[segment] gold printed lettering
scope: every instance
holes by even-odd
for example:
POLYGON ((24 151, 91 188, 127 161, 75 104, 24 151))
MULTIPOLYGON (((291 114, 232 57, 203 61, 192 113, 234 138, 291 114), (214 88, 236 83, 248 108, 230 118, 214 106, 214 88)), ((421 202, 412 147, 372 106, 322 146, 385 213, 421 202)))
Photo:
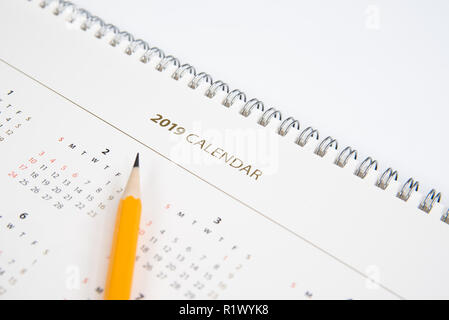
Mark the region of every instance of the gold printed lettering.
POLYGON ((239 160, 241 159, 235 158, 230 164, 231 167, 235 168, 239 168, 243 165, 243 161, 239 160), (237 161, 238 165, 233 164, 237 161))
POLYGON ((194 137, 198 138, 198 135, 194 134, 190 134, 186 136, 186 140, 190 143, 191 143, 195 142, 193 141, 189 138, 194 137))
POLYGON ((246 175, 249 175, 251 169, 251 165, 248 165, 240 169, 239 170, 239 171, 243 171, 246 172, 246 175))
POLYGON ((230 156, 228 159, 228 154, 229 153, 225 152, 220 156, 220 159, 224 157, 225 159, 225 163, 228 163, 229 160, 233 159, 234 156, 230 156))
POLYGON ((202 150, 206 141, 205 140, 201 140, 196 142, 195 141, 194 145, 199 145, 202 150))
POLYGON ((256 180, 262 175, 262 171, 261 171, 257 169, 249 176, 251 177, 255 176, 255 180, 256 180))
POLYGON ((218 156, 221 152, 225 151, 223 149, 219 148, 215 149, 211 154, 213 156, 219 158, 218 156), (215 154, 219 153, 218 154, 218 155, 215 154))
POLYGON ((216 148, 212 143, 208 142, 204 139, 195 134, 188 134, 186 137, 186 141, 189 143, 199 147, 203 151, 218 159, 222 160, 231 167, 237 169, 242 172, 247 176, 257 181, 263 172, 258 169, 252 169, 252 165, 243 163, 245 162, 235 156, 230 154, 222 148, 216 148))
POLYGON ((208 152, 208 148, 213 144, 209 144, 205 147, 207 148, 204 148, 204 151, 207 153, 211 153, 209 152, 208 152))

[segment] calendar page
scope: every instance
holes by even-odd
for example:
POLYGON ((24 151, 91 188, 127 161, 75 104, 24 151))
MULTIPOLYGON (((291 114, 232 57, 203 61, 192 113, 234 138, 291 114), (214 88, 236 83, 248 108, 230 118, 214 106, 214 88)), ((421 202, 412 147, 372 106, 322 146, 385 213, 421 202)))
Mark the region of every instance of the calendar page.
POLYGON ((320 158, 312 152, 317 142, 301 147, 293 143, 294 135, 281 136, 275 132, 278 119, 265 127, 258 124, 259 109, 246 118, 237 112, 244 102, 238 101, 230 107, 223 106, 224 93, 218 92, 212 99, 206 96, 207 82, 194 89, 188 86, 191 77, 172 78, 177 66, 161 66, 156 58, 143 63, 138 55, 125 55, 126 43, 110 46, 112 38, 96 39, 94 30, 81 30, 82 21, 62 15, 55 16, 50 8, 42 9, 33 1, 4 0, 0 4, 0 125, 0 200, 0 299, 31 298, 62 299, 102 299, 117 207, 137 152, 141 157, 142 213, 132 299, 241 299, 245 298, 298 299, 332 298, 345 299, 449 298, 449 280, 437 272, 449 265, 449 253, 440 246, 449 240, 449 231, 437 214, 444 210, 437 204, 428 216, 417 208, 421 195, 415 194, 407 203, 394 196, 399 182, 392 181, 388 191, 376 187, 374 174, 362 179, 352 174, 355 162, 341 168, 332 163, 338 151, 330 150, 326 157, 320 158))
POLYGON ((116 208, 128 176, 136 151, 141 153, 143 209, 136 265, 133 298, 138 299, 172 298, 201 299, 267 297, 291 298, 336 297, 344 299, 375 297, 395 297, 386 290, 368 290, 367 280, 298 238, 282 231, 281 227, 253 214, 241 205, 130 138, 124 133, 8 66, 3 62, 0 67, 2 154, 8 155, 1 164, 1 188, 7 195, 0 215, 2 230, 0 235, 1 295, 6 298, 21 298, 102 299, 106 270, 116 208), (295 260, 290 258, 294 251, 295 260))

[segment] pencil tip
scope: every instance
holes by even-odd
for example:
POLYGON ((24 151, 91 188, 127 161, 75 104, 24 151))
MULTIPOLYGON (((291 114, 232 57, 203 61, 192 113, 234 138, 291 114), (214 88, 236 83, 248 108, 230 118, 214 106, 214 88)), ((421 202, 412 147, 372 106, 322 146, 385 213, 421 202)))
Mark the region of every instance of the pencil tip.
POLYGON ((133 166, 134 167, 139 167, 139 154, 138 152, 133 166))

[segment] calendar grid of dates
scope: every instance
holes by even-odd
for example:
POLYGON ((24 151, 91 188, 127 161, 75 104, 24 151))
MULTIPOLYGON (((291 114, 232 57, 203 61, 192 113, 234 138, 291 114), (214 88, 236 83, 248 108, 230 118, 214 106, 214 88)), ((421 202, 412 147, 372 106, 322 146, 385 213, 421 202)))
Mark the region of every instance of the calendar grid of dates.
POLYGON ((5 143, 12 137, 16 135, 21 132, 24 126, 28 125, 32 119, 32 116, 28 113, 19 105, 14 102, 14 90, 2 90, 0 87, 0 144, 5 143))
POLYGON ((141 277, 146 279, 142 283, 141 292, 138 283, 135 299, 153 298, 152 294, 156 296, 161 294, 160 290, 164 289, 168 297, 177 297, 181 299, 218 299, 222 293, 228 289, 243 268, 247 268, 254 257, 232 239, 227 237, 220 233, 220 225, 224 221, 219 217, 215 217, 209 221, 204 218, 200 219, 192 213, 181 210, 167 203, 156 216, 164 219, 144 220, 141 224, 139 243, 137 250, 136 269, 137 278, 141 277), (207 242, 211 243, 210 246, 203 245, 207 242))
MULTIPOLYGON (((69 164, 69 154, 66 159, 54 157, 52 153, 42 150, 31 154, 17 164, 17 166, 8 172, 8 177, 14 180, 26 190, 47 203, 58 211, 64 208, 72 208, 93 218, 106 210, 109 205, 116 197, 120 197, 123 190, 122 187, 112 187, 116 185, 113 180, 121 176, 121 172, 116 171, 98 156, 90 154, 89 152, 73 143, 67 143, 64 137, 60 137, 55 139, 59 145, 60 149, 66 149, 66 152, 77 153, 84 161, 92 164, 95 169, 90 172, 80 172, 77 166, 69 164), (107 178, 102 178, 105 174, 98 174, 98 169, 109 173, 107 178)), ((107 149, 99 152, 105 156, 111 150, 107 149)))
POLYGON ((7 291, 17 285, 21 278, 25 276, 44 258, 49 255, 50 251, 41 241, 28 231, 27 223, 33 213, 27 212, 19 212, 6 215, 0 212, 0 231, 8 234, 8 239, 13 239, 21 245, 22 253, 18 255, 17 252, 12 252, 6 249, 0 243, 0 297, 8 292, 7 291))

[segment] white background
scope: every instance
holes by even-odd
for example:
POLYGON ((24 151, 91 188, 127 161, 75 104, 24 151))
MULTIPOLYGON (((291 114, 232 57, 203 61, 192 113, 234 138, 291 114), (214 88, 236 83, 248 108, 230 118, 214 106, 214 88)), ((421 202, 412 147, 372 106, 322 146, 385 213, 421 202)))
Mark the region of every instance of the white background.
POLYGON ((246 92, 248 98, 256 97, 264 102, 283 111, 284 118, 291 115, 300 120, 302 129, 310 125, 320 129, 321 138, 330 135, 338 139, 341 146, 351 145, 359 151, 359 160, 369 155, 378 160, 382 170, 390 166, 398 170, 401 182, 412 176, 421 182, 421 191, 427 193, 432 186, 444 194, 449 195, 448 163, 449 69, 449 1, 378 0, 250 1, 229 0, 220 2, 200 0, 183 1, 105 0, 75 0, 74 2, 92 13, 148 42, 179 58, 181 62, 193 64, 198 70, 210 73, 215 80, 222 80, 246 92))

